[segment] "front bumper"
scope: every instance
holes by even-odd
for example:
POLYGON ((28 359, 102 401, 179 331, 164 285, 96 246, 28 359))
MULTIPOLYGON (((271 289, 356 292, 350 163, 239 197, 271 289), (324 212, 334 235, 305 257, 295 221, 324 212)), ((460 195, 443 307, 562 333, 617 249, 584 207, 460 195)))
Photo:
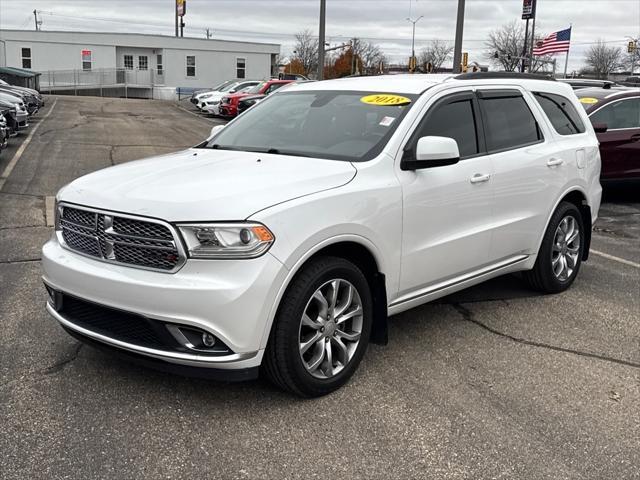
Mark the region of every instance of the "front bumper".
POLYGON ((16 115, 17 129, 19 130, 23 130, 29 127, 28 114, 24 113, 19 113, 16 115))
POLYGON ((201 110, 204 112, 215 115, 219 115, 220 113, 220 105, 219 103, 213 104, 209 104, 203 103, 201 110))
POLYGON ((46 309, 65 328, 92 341, 152 360, 181 366, 233 370, 251 369, 260 365, 265 346, 264 334, 278 289, 286 275, 286 268, 269 253, 255 259, 238 261, 226 260, 190 260, 175 274, 156 272, 123 266, 107 264, 66 250, 53 237, 43 248, 42 261, 44 281, 50 288, 83 300, 162 322, 199 329, 211 333, 230 348, 229 354, 215 356, 159 349, 117 339, 73 322, 56 311, 50 301, 46 309))
POLYGON ((228 117, 233 117, 237 115, 237 107, 228 104, 224 104, 219 107, 219 111, 221 116, 228 117))

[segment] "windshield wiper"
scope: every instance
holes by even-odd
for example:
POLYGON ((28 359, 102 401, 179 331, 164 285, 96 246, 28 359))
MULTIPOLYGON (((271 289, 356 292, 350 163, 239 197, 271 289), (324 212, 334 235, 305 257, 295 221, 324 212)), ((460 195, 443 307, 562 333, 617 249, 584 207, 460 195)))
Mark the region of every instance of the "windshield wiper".
POLYGON ((218 144, 214 144, 207 148, 215 149, 226 150, 239 150, 236 148, 231 146, 227 146, 218 144))
POLYGON ((280 150, 276 148, 269 148, 264 151, 264 153, 266 153, 278 155, 287 155, 294 156, 307 157, 309 156, 302 153, 290 151, 286 151, 280 150))

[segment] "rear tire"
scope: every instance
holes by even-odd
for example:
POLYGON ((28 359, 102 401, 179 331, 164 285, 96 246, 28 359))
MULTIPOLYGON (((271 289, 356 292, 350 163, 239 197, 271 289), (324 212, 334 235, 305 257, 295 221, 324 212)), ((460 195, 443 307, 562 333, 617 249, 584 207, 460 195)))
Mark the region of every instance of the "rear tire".
POLYGON ((359 268, 348 260, 336 257, 321 257, 310 262, 295 277, 281 300, 271 332, 263 363, 263 371, 272 382, 283 389, 303 397, 316 397, 330 393, 345 384, 356 370, 367 348, 372 324, 373 307, 372 296, 367 280, 359 268))
POLYGON ((577 207, 573 204, 568 202, 561 202, 551 218, 543 239, 534 267, 531 271, 524 272, 524 278, 532 288, 545 293, 559 293, 569 288, 577 276, 581 265, 585 240, 584 226, 581 214, 577 207))

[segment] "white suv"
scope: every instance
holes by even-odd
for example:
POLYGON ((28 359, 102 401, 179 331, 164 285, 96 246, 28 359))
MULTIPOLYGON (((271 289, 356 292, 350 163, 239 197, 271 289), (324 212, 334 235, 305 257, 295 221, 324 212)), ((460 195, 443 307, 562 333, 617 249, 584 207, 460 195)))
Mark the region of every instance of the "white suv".
POLYGON ((43 249, 44 281, 49 292, 48 311, 75 337, 166 368, 233 380, 255 378, 259 368, 278 385, 301 396, 319 396, 342 386, 356 370, 370 341, 385 344, 387 317, 493 277, 519 271, 541 292, 561 292, 571 285, 589 251, 591 225, 596 218, 601 199, 599 146, 587 116, 567 84, 498 74, 467 74, 458 76, 422 75, 355 78, 300 84, 268 97, 198 146, 182 152, 116 166, 77 179, 58 193, 56 233, 43 249))

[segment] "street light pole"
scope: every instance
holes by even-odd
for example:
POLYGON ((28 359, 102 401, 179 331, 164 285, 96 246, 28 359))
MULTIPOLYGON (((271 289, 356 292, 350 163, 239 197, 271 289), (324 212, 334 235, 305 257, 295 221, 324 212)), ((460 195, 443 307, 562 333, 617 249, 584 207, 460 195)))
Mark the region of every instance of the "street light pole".
POLYGON ((320 17, 319 32, 318 55, 318 65, 317 80, 323 80, 324 71, 325 55, 325 31, 326 9, 326 0, 320 0, 320 17))
POLYGON ((465 0, 458 0, 457 20, 456 27, 455 43, 454 50, 453 69, 453 73, 461 73, 462 50, 463 30, 464 20, 465 0))
POLYGON ((421 16, 414 20, 412 20, 409 16, 406 20, 412 23, 412 38, 411 55, 410 68, 412 72, 415 68, 415 32, 416 24, 419 20, 423 18, 423 16, 421 16))

